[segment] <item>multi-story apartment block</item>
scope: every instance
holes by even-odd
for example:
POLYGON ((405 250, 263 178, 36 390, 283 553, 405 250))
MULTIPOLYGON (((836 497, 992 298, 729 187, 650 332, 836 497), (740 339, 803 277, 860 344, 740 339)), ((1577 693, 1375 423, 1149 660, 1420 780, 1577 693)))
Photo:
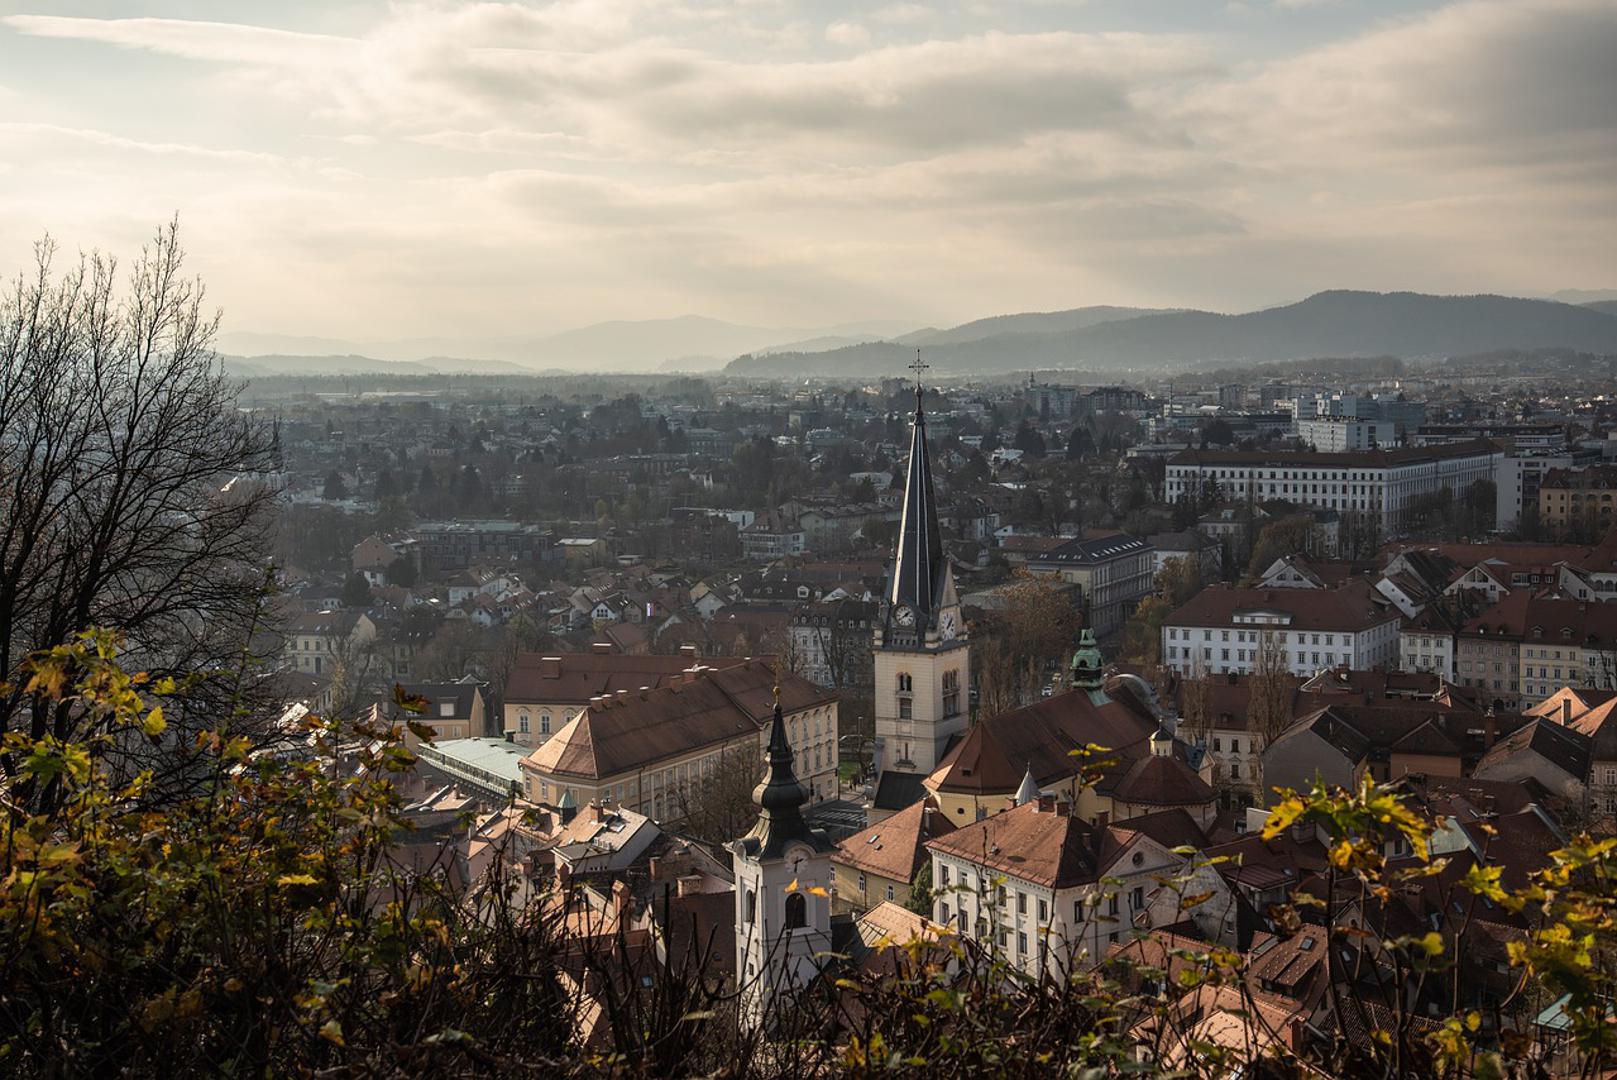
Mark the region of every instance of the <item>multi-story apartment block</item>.
POLYGON ((1588 690, 1617 690, 1617 604, 1582 601, 1557 595, 1532 595, 1531 590, 1521 589, 1506 594, 1501 600, 1464 625, 1457 639, 1457 675, 1459 684, 1481 688, 1489 698, 1510 708, 1531 707, 1565 688, 1588 690))
POLYGON ((1154 549, 1149 541, 1120 532, 1074 538, 1056 548, 1028 557, 1027 568, 1032 574, 1054 576, 1079 586, 1086 626, 1102 637, 1119 628, 1143 597, 1150 594, 1154 586, 1155 564, 1154 549))
POLYGON ((1586 527, 1602 533, 1617 523, 1617 466, 1595 466, 1582 469, 1554 469, 1544 475, 1538 489, 1538 502, 1540 522, 1549 529, 1557 532, 1586 527))
POLYGON ((354 653, 376 638, 376 626, 365 613, 344 609, 303 614, 291 621, 283 647, 284 655, 291 667, 300 672, 317 676, 331 674, 340 662, 352 664, 354 653))
POLYGON ((1396 445, 1396 425, 1390 421, 1331 417, 1298 421, 1297 436, 1300 442, 1319 452, 1345 452, 1390 448, 1396 445))
POLYGON ((1475 481, 1492 480, 1502 451, 1492 443, 1479 440, 1432 447, 1338 453, 1222 450, 1185 450, 1168 461, 1165 488, 1167 502, 1200 498, 1211 488, 1222 498, 1261 502, 1274 499, 1341 512, 1356 512, 1372 516, 1387 536, 1401 532, 1406 507, 1414 500, 1446 489, 1458 499, 1475 481))
POLYGON ((1184 676, 1253 672, 1266 649, 1293 674, 1305 677, 1339 665, 1365 670, 1397 663, 1401 614, 1362 579, 1352 579, 1336 589, 1253 589, 1218 586, 1207 588, 1164 619, 1162 630, 1162 661, 1184 676))

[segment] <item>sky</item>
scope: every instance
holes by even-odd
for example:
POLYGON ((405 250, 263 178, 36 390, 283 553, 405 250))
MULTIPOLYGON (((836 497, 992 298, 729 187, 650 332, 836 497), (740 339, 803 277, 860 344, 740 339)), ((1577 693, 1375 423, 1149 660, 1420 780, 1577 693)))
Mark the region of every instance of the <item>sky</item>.
POLYGON ((852 4, 831 0, 565 0, 548 3, 173 0, 0 0, 0 271, 14 274, 46 231, 66 250, 131 251, 177 213, 191 262, 232 330, 369 339, 542 334, 599 321, 699 314, 752 325, 816 327, 878 319, 944 326, 995 313, 1112 304, 1251 310, 1333 287, 1529 295, 1617 286, 1617 0, 1243 0, 997 0, 852 4))

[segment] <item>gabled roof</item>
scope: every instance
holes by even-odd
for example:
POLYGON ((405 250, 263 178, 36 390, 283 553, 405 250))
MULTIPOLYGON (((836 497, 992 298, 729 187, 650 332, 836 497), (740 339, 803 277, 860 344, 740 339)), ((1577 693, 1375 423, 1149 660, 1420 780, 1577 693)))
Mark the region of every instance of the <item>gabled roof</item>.
POLYGON ((1591 741, 1587 735, 1547 720, 1540 719, 1530 722, 1496 743, 1478 763, 1477 772, 1482 773, 1490 767, 1528 751, 1534 752, 1568 775, 1581 782, 1589 776, 1591 741))
POLYGON ((839 842, 833 861, 879 877, 902 882, 911 882, 925 856, 925 841, 955 832, 955 827, 930 800, 923 800, 839 842))
POLYGON ((1157 718, 1129 694, 1108 695, 1099 691, 1071 690, 980 722, 969 730, 926 781, 931 790, 974 795, 1011 795, 1029 770, 1041 786, 1050 786, 1076 773, 1082 765, 1071 753, 1095 744, 1109 751, 1100 758, 1117 760, 1107 771, 1102 786, 1113 785, 1135 759, 1149 755, 1148 740, 1159 724, 1157 718))
MULTIPOLYGON (((770 718, 775 674, 770 665, 755 659, 730 668, 698 670, 660 688, 617 695, 587 706, 527 758, 531 766, 544 772, 594 781, 675 756, 757 735, 770 718)), ((829 703, 836 695, 792 674, 780 678, 782 707, 789 713, 829 703)))
POLYGON ((928 849, 997 871, 1015 879, 1059 890, 1096 881, 1098 875, 1094 832, 1083 820, 1032 802, 965 826, 948 835, 928 842, 928 849))

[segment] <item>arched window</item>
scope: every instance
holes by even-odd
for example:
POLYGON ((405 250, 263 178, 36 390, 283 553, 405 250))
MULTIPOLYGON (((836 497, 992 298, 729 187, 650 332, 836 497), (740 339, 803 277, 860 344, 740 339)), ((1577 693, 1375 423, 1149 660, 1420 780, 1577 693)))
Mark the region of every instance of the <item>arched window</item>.
POLYGON ((525 711, 519 714, 519 732, 523 734, 528 734, 530 730, 530 715, 525 711))
POLYGON ((540 734, 549 736, 551 730, 551 716, 547 712, 540 715, 540 734))
POLYGON ((754 890, 748 889, 745 894, 744 923, 750 925, 755 921, 756 909, 756 894, 754 890))
POLYGON ((785 904, 785 929, 789 931, 804 928, 806 924, 806 896, 800 892, 794 892, 787 896, 785 904))

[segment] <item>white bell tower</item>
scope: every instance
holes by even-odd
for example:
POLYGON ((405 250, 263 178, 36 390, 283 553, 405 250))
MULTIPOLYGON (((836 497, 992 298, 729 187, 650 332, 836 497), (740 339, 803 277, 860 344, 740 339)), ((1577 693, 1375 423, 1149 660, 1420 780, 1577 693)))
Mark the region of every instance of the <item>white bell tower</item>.
POLYGON ((761 813, 750 833, 729 845, 735 878, 737 978, 743 1023, 755 1027, 767 1024, 776 1001, 808 986, 818 974, 831 946, 830 919, 832 872, 828 854, 835 848, 824 833, 807 825, 800 810, 809 797, 793 772, 793 755, 786 733, 777 687, 767 758, 769 772, 752 793, 761 813))

